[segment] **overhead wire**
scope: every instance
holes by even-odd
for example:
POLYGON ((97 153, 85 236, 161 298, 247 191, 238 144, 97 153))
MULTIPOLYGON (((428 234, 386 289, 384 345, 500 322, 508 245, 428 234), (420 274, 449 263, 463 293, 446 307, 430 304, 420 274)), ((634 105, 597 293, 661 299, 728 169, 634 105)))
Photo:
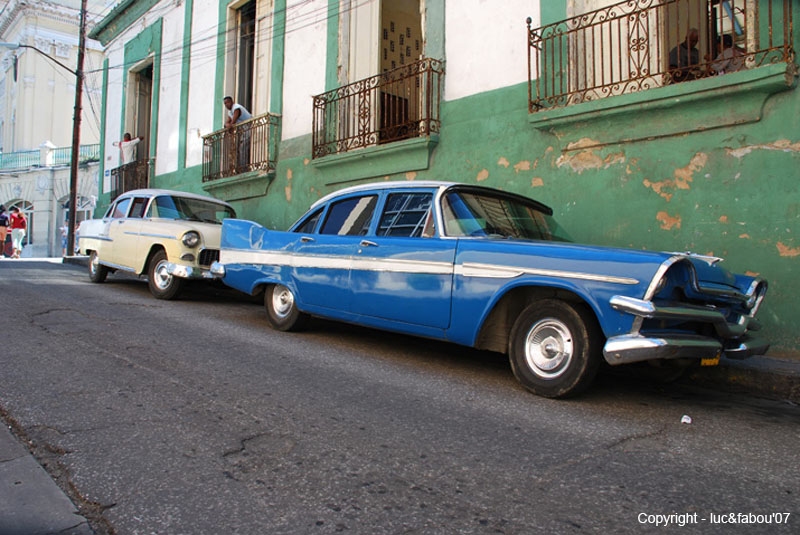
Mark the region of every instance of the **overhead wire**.
MULTIPOLYGON (((375 0, 364 0, 360 3, 356 0, 346 9, 338 8, 336 12, 329 14, 327 5, 318 8, 289 20, 288 11, 298 9, 313 2, 313 0, 305 0, 300 3, 280 11, 287 11, 287 19, 284 24, 286 28, 284 34, 294 33, 373 2, 375 0), (324 13, 324 17, 316 18, 324 13)), ((240 31, 240 25, 236 24, 226 29, 217 31, 207 36, 190 41, 191 58, 194 62, 205 59, 216 59, 220 57, 218 50, 220 36, 240 31), (195 46, 211 40, 214 41, 199 48, 195 46)), ((171 58, 172 53, 183 50, 185 44, 181 43, 174 47, 160 52, 160 63, 167 66, 183 62, 183 57, 171 58)), ((260 33, 264 35, 254 42, 260 43, 273 39, 273 31, 278 24, 274 21, 277 17, 274 14, 260 18, 257 22, 261 22, 268 17, 272 17, 272 25, 260 27, 260 33)), ((109 66, 108 69, 122 69, 136 65, 140 60, 121 63, 109 66)), ((230 52, 236 45, 234 40, 226 39, 224 53, 230 52)), ((220 24, 216 24, 210 27, 195 32, 201 34, 217 29, 220 24)), ((91 72, 97 72, 103 69, 99 69, 91 72)))

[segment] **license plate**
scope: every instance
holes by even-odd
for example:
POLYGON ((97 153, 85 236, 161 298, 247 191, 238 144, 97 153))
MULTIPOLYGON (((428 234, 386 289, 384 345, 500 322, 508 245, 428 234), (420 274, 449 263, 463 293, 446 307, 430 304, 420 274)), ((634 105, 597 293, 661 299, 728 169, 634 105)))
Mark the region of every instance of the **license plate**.
POLYGON ((701 366, 716 366, 719 364, 720 360, 720 356, 721 352, 718 352, 714 357, 710 358, 705 358, 701 359, 701 366))

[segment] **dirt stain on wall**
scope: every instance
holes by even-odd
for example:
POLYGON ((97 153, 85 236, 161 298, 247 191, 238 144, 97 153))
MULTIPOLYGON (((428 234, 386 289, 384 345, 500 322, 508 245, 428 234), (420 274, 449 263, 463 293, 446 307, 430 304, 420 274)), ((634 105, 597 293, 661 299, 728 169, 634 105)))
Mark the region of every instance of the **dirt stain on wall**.
POLYGON ((476 178, 478 182, 480 182, 486 180, 489 176, 489 171, 486 169, 482 169, 478 174, 476 178))

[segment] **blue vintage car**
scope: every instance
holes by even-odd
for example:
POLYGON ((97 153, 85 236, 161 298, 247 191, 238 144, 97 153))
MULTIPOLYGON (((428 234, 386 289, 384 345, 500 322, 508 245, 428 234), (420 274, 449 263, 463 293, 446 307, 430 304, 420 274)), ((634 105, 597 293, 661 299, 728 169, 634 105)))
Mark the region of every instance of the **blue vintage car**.
POLYGON ((548 397, 562 397, 580 392, 590 384, 603 358, 612 365, 651 360, 718 361, 720 354, 737 359, 766 352, 768 345, 748 334, 760 327, 754 318, 767 290, 766 280, 729 273, 718 265, 720 258, 684 253, 665 253, 572 244, 564 239, 549 207, 529 198, 485 187, 443 182, 386 182, 350 187, 320 199, 286 232, 269 230, 255 222, 231 219, 223 221, 220 261, 211 268, 229 286, 253 295, 263 290, 268 321, 278 330, 297 330, 312 315, 507 353, 515 376, 530 391, 548 397))

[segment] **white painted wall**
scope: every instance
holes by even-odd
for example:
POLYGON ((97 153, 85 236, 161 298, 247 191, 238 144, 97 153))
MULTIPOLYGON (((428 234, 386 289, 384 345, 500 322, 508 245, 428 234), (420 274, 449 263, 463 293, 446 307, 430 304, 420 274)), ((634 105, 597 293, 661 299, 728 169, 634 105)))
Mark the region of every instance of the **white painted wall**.
POLYGON ((122 89, 124 69, 124 51, 121 41, 107 50, 107 57, 109 61, 106 109, 106 121, 104 153, 105 157, 104 166, 105 171, 102 180, 100 193, 105 193, 111 190, 110 175, 110 170, 121 165, 119 149, 113 146, 113 142, 120 140, 121 122, 122 89))
POLYGON ((217 41, 219 4, 217 0, 195 0, 192 24, 192 38, 189 83, 187 134, 187 151, 186 168, 202 164, 203 154, 203 143, 202 136, 212 132, 214 123, 217 41))
POLYGON ((312 96, 325 92, 326 45, 327 41, 327 0, 314 0, 307 3, 302 0, 288 0, 287 5, 287 29, 285 39, 284 83, 283 100, 282 139, 288 139, 311 133, 313 112, 312 96))
POLYGON ((159 89, 159 118, 151 117, 151 121, 157 121, 156 175, 177 171, 178 167, 179 120, 182 61, 183 27, 185 14, 183 5, 177 8, 171 9, 163 14, 162 39, 162 49, 160 79, 160 89, 154 87, 154 92, 159 89))
POLYGON ((527 59, 526 18, 531 16, 533 27, 540 26, 539 3, 529 0, 460 0, 446 2, 446 63, 445 100, 451 100, 491 90, 527 82, 527 59))

